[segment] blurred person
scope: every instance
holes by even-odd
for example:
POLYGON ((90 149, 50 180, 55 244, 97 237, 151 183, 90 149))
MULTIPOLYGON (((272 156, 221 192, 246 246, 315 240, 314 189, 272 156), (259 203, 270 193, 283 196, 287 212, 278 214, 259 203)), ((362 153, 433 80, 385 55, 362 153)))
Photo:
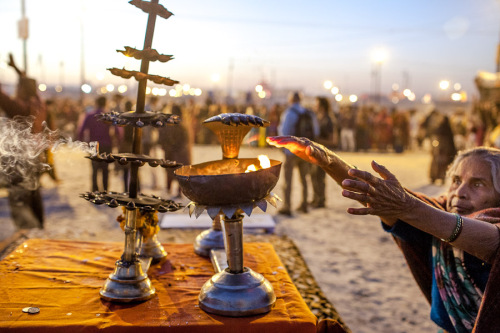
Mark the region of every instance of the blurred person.
POLYGON ((356 150, 355 137, 356 115, 356 110, 354 106, 341 106, 339 113, 340 139, 340 146, 343 151, 349 151, 351 152, 356 150))
POLYGON ((189 137, 189 142, 192 147, 195 143, 195 137, 196 129, 198 125, 198 119, 197 115, 199 110, 195 102, 194 98, 191 98, 186 101, 184 108, 184 116, 182 121, 186 126, 188 131, 189 137))
MULTIPOLYGON (((298 91, 289 95, 289 101, 290 105, 281 116, 278 132, 281 135, 299 135, 299 131, 304 132, 307 130, 311 133, 308 135, 313 138, 319 136, 319 127, 316 116, 310 111, 305 108, 301 105, 301 95, 298 91), (308 128, 301 129, 301 126, 309 124, 308 128), (309 117, 310 121, 307 121, 306 117, 309 117)), ((295 167, 299 169, 299 174, 302 187, 302 200, 301 204, 297 210, 304 213, 308 213, 308 191, 307 176, 310 170, 309 164, 304 161, 285 149, 284 152, 285 156, 285 160, 283 164, 284 174, 284 202, 283 206, 278 212, 283 215, 292 216, 291 209, 291 199, 293 172, 295 167)))
MULTIPOLYGON (((206 98, 203 106, 199 109, 198 116, 198 123, 202 125, 203 121, 217 114, 218 107, 210 96, 206 98)), ((197 143, 202 144, 210 144, 214 142, 215 136, 212 131, 205 127, 206 126, 199 125, 195 134, 195 139, 197 143)))
POLYGON ((422 125, 426 130, 427 136, 430 140, 431 144, 431 153, 432 157, 429 175, 432 184, 437 180, 439 180, 444 184, 447 167, 452 161, 457 151, 454 142, 454 137, 448 117, 439 113, 437 110, 433 110, 425 120, 422 125))
MULTIPOLYGON (((166 126, 159 129, 159 142, 160 146, 164 152, 164 160, 175 161, 184 165, 191 165, 191 156, 192 146, 189 140, 189 132, 188 128, 189 124, 182 121, 184 119, 182 110, 179 105, 173 103, 171 113, 182 118, 179 124, 172 126, 166 126)), ((176 180, 173 168, 166 168, 167 179, 166 184, 167 194, 171 193, 173 181, 176 180)), ((182 193, 179 185, 178 188, 176 198, 180 198, 182 193)))
POLYGON ((266 136, 276 136, 278 133, 278 128, 280 121, 280 117, 283 111, 281 105, 278 103, 274 103, 270 109, 266 118, 270 123, 270 124, 266 129, 266 136))
MULTIPOLYGON (((103 122, 97 120, 96 116, 105 112, 107 101, 106 96, 98 96, 95 101, 95 108, 86 115, 78 132, 78 141, 91 142, 97 141, 99 145, 99 153, 111 153, 113 145, 111 132, 111 126, 103 122)), ((109 179, 109 164, 105 162, 91 161, 92 171, 92 191, 107 191, 109 179), (99 186, 98 182, 99 174, 101 179, 101 186, 99 186)))
POLYGON ((58 110, 57 119, 57 128, 63 132, 66 135, 72 138, 76 138, 79 121, 80 117, 83 113, 83 109, 77 105, 75 101, 68 99, 63 100, 58 110))
MULTIPOLYGON (((26 73, 20 70, 16 65, 12 56, 13 55, 9 55, 9 64, 17 73, 19 77, 15 99, 3 92, 1 84, 0 85, 0 107, 10 119, 19 116, 26 117, 30 117, 31 132, 35 134, 43 132, 47 115, 46 105, 41 99, 37 92, 37 85, 35 80, 26 76, 26 73)), ((20 185, 23 179, 13 179, 13 183, 9 184, 8 193, 10 212, 16 228, 21 229, 44 228, 44 212, 43 201, 38 181, 40 174, 36 169, 28 172, 35 172, 35 188, 31 189, 26 188, 20 185)), ((39 158, 43 161, 44 156, 34 157, 39 158)))
POLYGON ((399 110, 394 110, 392 116, 393 120, 393 148, 396 153, 402 153, 404 150, 409 148, 410 142, 410 130, 409 117, 407 112, 399 110))
POLYGON ((371 147, 371 138, 373 127, 372 121, 372 117, 373 109, 367 106, 362 106, 358 111, 356 116, 355 125, 355 143, 356 151, 368 151, 371 147))
POLYGON ((374 138, 374 142, 378 150, 383 152, 387 151, 389 147, 392 143, 393 137, 393 125, 392 118, 388 111, 387 107, 382 107, 378 113, 373 120, 374 138))
POLYGON ((416 109, 410 109, 409 112, 409 121, 410 143, 410 149, 421 149, 422 147, 422 142, 421 137, 419 134, 420 129, 420 125, 422 121, 419 116, 416 109))
MULTIPOLYGON (((333 148, 335 144, 334 139, 334 134, 336 126, 330 116, 331 110, 330 104, 327 98, 319 96, 316 98, 315 111, 317 116, 319 127, 319 133, 315 140, 317 142, 329 148, 333 148)), ((325 195, 326 181, 326 174, 322 168, 316 165, 311 165, 311 177, 313 192, 313 199, 310 205, 315 208, 324 208, 326 199, 325 195)))
POLYGON ((451 183, 447 193, 437 198, 433 198, 405 189, 387 168, 373 161, 371 165, 378 177, 367 171, 359 170, 325 147, 307 139, 294 137, 272 137, 268 139, 269 144, 287 149, 308 162, 319 165, 343 188, 342 196, 360 202, 363 207, 348 208, 347 213, 355 215, 375 215, 381 219, 383 229, 391 234, 400 248, 417 283, 431 306, 430 318, 446 332, 474 332, 479 333, 500 332, 500 295, 500 149, 481 147, 459 152, 448 171, 447 176, 451 183))
POLYGON ((466 148, 466 144, 467 126, 465 116, 465 110, 461 109, 456 110, 450 118, 450 122, 454 136, 454 140, 457 150, 462 150, 466 148))
MULTIPOLYGON (((45 101, 47 113, 46 118, 46 123, 48 128, 53 131, 57 130, 56 119, 57 115, 57 111, 55 108, 55 104, 53 100, 49 99, 45 101)), ((46 172, 55 183, 57 184, 61 181, 57 176, 55 167, 54 154, 51 149, 45 149, 45 156, 46 162, 49 166, 49 168, 46 172)))
POLYGON ((124 107, 123 103, 124 97, 122 94, 118 93, 117 93, 113 95, 112 100, 112 104, 110 108, 110 110, 116 112, 121 113, 129 111, 131 110, 128 110, 124 109, 124 107))

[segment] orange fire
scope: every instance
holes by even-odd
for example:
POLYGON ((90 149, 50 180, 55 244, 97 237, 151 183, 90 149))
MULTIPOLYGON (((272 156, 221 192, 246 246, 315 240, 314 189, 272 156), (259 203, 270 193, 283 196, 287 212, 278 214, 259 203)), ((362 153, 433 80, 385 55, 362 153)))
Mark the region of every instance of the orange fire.
POLYGON ((259 155, 258 158, 260 163, 260 167, 257 168, 254 164, 249 165, 245 171, 245 173, 257 171, 257 170, 262 169, 270 168, 271 167, 271 163, 269 158, 265 155, 259 155))

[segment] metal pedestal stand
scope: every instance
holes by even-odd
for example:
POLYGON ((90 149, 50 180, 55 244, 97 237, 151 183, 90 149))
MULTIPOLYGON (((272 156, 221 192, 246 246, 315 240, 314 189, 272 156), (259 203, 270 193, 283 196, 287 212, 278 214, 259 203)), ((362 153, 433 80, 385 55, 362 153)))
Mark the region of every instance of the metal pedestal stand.
POLYGON ((141 263, 137 255, 136 249, 137 243, 137 232, 136 227, 137 209, 129 210, 128 208, 126 212, 125 243, 125 248, 121 260, 116 261, 114 272, 110 274, 100 292, 101 297, 107 301, 130 302, 144 301, 154 296, 156 289, 152 286, 147 274, 143 271, 141 263))
POLYGON ((153 235, 153 236, 143 243, 139 254, 141 258, 152 258, 152 264, 157 264, 167 256, 167 253, 159 241, 158 242, 157 234, 153 235))
POLYGON ((202 232, 196 237, 194 245, 194 250, 196 254, 205 257, 209 257, 212 249, 224 249, 224 234, 222 230, 221 221, 221 215, 217 215, 213 220, 212 227, 202 232))
POLYGON ((255 315, 269 312, 277 299, 271 284, 260 274, 243 265, 243 215, 237 214, 230 218, 224 215, 223 221, 224 237, 226 245, 226 252, 228 263, 228 268, 216 274, 208 281, 204 285, 201 290, 199 297, 199 304, 202 309, 207 312, 226 316, 237 317, 255 315))

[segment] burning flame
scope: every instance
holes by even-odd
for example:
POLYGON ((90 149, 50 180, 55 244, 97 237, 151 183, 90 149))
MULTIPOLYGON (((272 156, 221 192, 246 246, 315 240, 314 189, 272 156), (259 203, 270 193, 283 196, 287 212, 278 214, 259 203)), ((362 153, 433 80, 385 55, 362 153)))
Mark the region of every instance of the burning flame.
POLYGON ((271 163, 269 158, 265 155, 259 155, 258 158, 260 162, 260 165, 262 169, 270 168, 271 167, 271 163))
POLYGON ((259 155, 258 158, 260 163, 260 167, 258 168, 253 164, 249 165, 245 171, 245 173, 253 172, 258 170, 261 169, 271 168, 271 163, 269 158, 265 155, 259 155))

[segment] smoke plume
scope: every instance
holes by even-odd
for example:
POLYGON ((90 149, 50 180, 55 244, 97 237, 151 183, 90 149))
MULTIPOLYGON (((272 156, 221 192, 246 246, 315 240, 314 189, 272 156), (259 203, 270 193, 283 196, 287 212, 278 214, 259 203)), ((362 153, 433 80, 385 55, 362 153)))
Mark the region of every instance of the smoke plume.
POLYGON ((58 131, 52 131, 44 123, 43 130, 39 133, 32 133, 33 117, 16 117, 12 119, 4 118, 0 118, 0 186, 21 186, 31 190, 36 189, 39 185, 39 176, 44 172, 50 170, 50 166, 46 162, 45 151, 50 149, 54 152, 63 146, 70 149, 95 154, 95 148, 91 147, 89 143, 74 141, 69 137, 65 137, 58 131))

